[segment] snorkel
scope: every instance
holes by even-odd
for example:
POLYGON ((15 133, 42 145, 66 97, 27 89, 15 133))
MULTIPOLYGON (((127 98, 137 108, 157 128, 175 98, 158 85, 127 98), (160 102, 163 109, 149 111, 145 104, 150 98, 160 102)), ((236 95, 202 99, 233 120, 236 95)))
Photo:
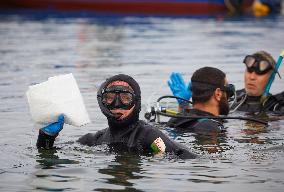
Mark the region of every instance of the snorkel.
POLYGON ((275 78, 276 73, 278 73, 279 77, 281 78, 278 72, 278 68, 279 69, 283 59, 284 55, 284 49, 279 56, 276 64, 275 65, 274 69, 268 81, 263 94, 261 97, 262 104, 263 103, 264 103, 269 95, 269 92, 272 84, 275 78))

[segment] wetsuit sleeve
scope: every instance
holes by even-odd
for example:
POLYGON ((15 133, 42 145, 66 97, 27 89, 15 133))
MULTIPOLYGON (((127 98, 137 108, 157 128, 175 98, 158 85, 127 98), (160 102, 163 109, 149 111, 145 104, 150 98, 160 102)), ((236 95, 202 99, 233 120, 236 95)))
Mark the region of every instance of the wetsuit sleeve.
POLYGON ((95 133, 96 134, 90 133, 89 133, 79 138, 78 141, 80 144, 90 146, 98 145, 98 143, 104 132, 104 130, 102 130, 95 133))
POLYGON ((37 143, 36 145, 38 149, 39 148, 49 149, 53 148, 53 146, 55 139, 56 138, 58 134, 54 136, 51 136, 46 134, 41 130, 39 130, 39 133, 37 143))
MULTIPOLYGON (((196 120, 192 119, 182 118, 169 118, 171 119, 167 122, 167 126, 169 127, 181 129, 190 129, 196 120)), ((178 114, 182 115, 186 115, 188 114, 190 109, 187 109, 185 110, 181 113, 178 114)))
POLYGON ((170 127, 171 127, 175 128, 178 121, 178 119, 176 118, 170 118, 166 125, 170 127))
POLYGON ((284 115, 284 91, 276 95, 274 95, 275 100, 276 98, 276 103, 273 108, 273 112, 274 111, 280 115, 284 115))
POLYGON ((167 122, 167 126, 169 127, 181 129, 186 129, 190 130, 192 126, 196 120, 192 119, 184 119, 172 118, 167 122))
POLYGON ((223 125, 219 122, 215 120, 209 119, 199 119, 194 125, 193 127, 192 127, 195 133, 203 133, 203 134, 215 132, 217 133, 220 132, 225 131, 225 129, 223 125))
POLYGON ((187 147, 172 140, 162 132, 156 128, 152 127, 151 129, 150 127, 144 137, 144 143, 148 149, 154 153, 155 153, 155 149, 152 148, 154 142, 157 141, 158 138, 161 138, 165 146, 165 152, 174 154, 181 158, 185 159, 194 158, 197 156, 191 152, 190 151, 187 147))
POLYGON ((263 110, 272 112, 278 115, 284 115, 284 92, 274 95, 270 95, 268 99, 264 102, 263 110))

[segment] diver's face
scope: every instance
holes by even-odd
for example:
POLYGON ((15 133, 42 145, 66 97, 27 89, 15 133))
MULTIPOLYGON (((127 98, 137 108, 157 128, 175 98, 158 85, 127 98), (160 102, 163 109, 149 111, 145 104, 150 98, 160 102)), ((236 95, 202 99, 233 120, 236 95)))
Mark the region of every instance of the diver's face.
MULTIPOLYGON (((132 113, 134 109, 135 105, 129 109, 116 108, 110 110, 111 112, 112 113, 116 116, 117 120, 122 120, 129 116, 132 113)), ((124 86, 130 88, 132 91, 132 89, 128 83, 123 81, 115 81, 111 83, 106 87, 117 86, 124 86)))
POLYGON ((266 73, 261 75, 257 74, 253 71, 254 72, 249 72, 246 69, 244 77, 245 83, 245 89, 246 93, 250 96, 261 96, 263 93, 265 89, 267 83, 269 79, 271 72, 266 73))

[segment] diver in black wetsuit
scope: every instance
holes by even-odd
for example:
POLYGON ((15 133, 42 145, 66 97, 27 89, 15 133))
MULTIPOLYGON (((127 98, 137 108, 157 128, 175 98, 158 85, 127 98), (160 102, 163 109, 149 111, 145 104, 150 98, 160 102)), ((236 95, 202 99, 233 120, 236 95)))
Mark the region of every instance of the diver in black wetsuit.
MULTIPOLYGON (((205 68, 198 69, 193 75, 191 79, 191 84, 189 89, 182 89, 175 87, 184 84, 180 82, 184 82, 179 74, 172 74, 171 78, 171 82, 168 83, 174 95, 184 98, 184 92, 192 92, 193 108, 186 108, 182 110, 182 114, 194 117, 195 116, 212 116, 227 115, 229 111, 229 107, 228 100, 233 94, 231 89, 227 82, 226 75, 220 70, 216 68, 208 67, 203 67, 205 68)), ((226 131, 222 123, 222 120, 217 120, 205 118, 196 119, 184 118, 171 118, 167 124, 168 126, 180 129, 185 129, 189 131, 197 132, 202 133, 217 132, 221 132, 226 131)), ((181 108, 184 108, 183 103, 178 100, 181 108)))
MULTIPOLYGON (((101 110, 108 120, 109 127, 105 129, 101 130, 94 134, 93 133, 89 133, 79 138, 78 142, 84 145, 92 146, 106 144, 108 145, 111 151, 120 152, 131 152, 141 154, 160 154, 164 152, 174 154, 181 158, 194 158, 196 155, 192 153, 184 146, 170 139, 158 129, 148 124, 143 121, 139 120, 139 115, 141 108, 141 97, 140 88, 137 82, 132 77, 121 74, 120 75, 116 75, 106 80, 101 86, 97 95, 99 105, 101 110)), ((59 132, 63 128, 64 118, 62 114, 57 122, 41 129, 40 130, 37 145, 38 148, 52 148, 55 139, 59 132)))
POLYGON ((266 87, 268 81, 271 75, 274 71, 275 61, 272 56, 268 53, 264 51, 260 51, 251 55, 247 55, 243 61, 246 66, 246 70, 244 76, 245 84, 245 88, 237 91, 237 102, 232 106, 232 110, 236 110, 248 112, 252 113, 267 112, 271 112, 280 115, 284 115, 284 92, 274 95, 270 94, 264 101, 261 97, 266 87))

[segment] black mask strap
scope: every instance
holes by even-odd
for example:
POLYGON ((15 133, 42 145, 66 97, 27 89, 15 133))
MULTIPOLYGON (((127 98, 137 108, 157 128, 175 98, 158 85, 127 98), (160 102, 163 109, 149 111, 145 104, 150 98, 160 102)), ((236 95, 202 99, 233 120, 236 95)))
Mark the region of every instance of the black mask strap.
POLYGON ((226 92, 227 96, 227 98, 228 100, 235 95, 235 86, 233 84, 223 85, 222 86, 212 83, 205 82, 199 81, 193 81, 193 83, 197 86, 203 87, 204 89, 204 91, 210 91, 214 90, 218 88, 222 89, 220 90, 226 92))

